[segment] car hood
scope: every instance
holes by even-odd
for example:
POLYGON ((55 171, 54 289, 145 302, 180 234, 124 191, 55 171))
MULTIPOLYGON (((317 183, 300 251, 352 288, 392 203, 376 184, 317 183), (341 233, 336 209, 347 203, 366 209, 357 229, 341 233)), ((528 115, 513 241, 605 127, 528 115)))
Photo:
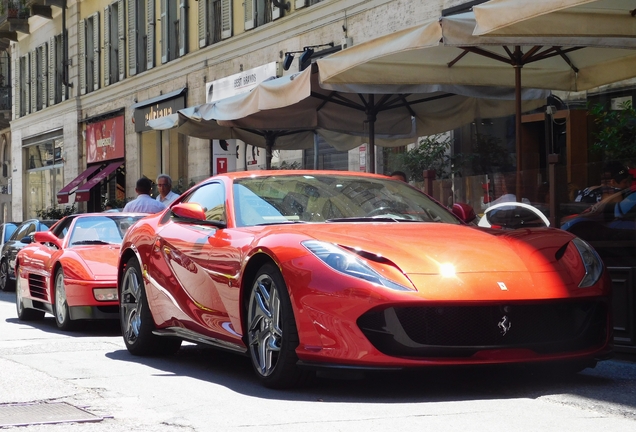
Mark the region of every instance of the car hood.
POLYGON ((440 264, 452 264, 457 273, 492 272, 528 272, 530 268, 533 272, 552 271, 557 258, 557 252, 574 237, 570 234, 561 230, 541 228, 504 231, 438 223, 331 223, 322 225, 319 231, 308 226, 296 226, 315 239, 330 242, 355 251, 368 258, 368 254, 380 256, 391 261, 404 272, 408 274, 440 274, 440 264))
POLYGON ((78 258, 84 262, 86 269, 96 277, 101 278, 107 277, 111 279, 116 279, 118 258, 119 258, 120 246, 118 245, 110 245, 106 246, 77 246, 72 249, 77 254, 78 258))

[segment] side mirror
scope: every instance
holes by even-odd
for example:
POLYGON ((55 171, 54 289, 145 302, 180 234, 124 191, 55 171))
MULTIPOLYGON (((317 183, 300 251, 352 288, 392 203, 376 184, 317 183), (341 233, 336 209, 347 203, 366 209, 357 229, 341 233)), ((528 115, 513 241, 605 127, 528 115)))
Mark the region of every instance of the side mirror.
POLYGON ((33 238, 30 236, 26 236, 21 239, 20 238, 20 242, 25 244, 29 244, 33 242, 33 238))
POLYGON ((34 233, 34 239, 35 241, 43 244, 47 243, 51 243, 59 249, 61 249, 61 240, 50 231, 42 231, 34 233))
POLYGON ((476 219, 476 215, 473 208, 469 205, 465 203, 455 203, 452 207, 451 212, 456 216, 465 223, 469 223, 476 219))
POLYGON ((186 219, 206 221, 206 216, 204 211, 200 204, 193 203, 179 203, 169 208, 175 216, 186 219))

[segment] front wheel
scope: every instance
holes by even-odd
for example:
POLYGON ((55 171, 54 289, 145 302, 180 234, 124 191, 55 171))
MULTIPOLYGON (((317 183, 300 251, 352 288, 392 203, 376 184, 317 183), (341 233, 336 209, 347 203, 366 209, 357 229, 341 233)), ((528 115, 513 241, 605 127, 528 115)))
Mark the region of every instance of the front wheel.
POLYGON ((8 291, 11 287, 11 281, 9 277, 8 270, 8 264, 6 259, 3 259, 0 263, 0 290, 3 291, 8 291))
POLYGON ((181 347, 181 339, 154 335, 155 326, 151 312, 148 306, 142 275, 138 261, 133 257, 127 261, 125 272, 121 281, 120 306, 120 321, 122 333, 126 347, 131 354, 141 356, 166 355, 175 353, 181 347))
POLYGON ((284 280, 277 267, 272 264, 265 264, 258 270, 251 287, 247 315, 247 335, 249 352, 254 369, 264 385, 270 388, 286 388, 298 386, 309 379, 311 372, 300 370, 296 365, 298 360, 295 350, 299 343, 298 335, 291 303, 284 280))
POLYGON ((70 317, 70 311, 67 299, 64 281, 64 273, 62 268, 59 268, 55 274, 54 299, 53 310, 57 327, 62 330, 67 331, 72 330, 74 324, 70 317))

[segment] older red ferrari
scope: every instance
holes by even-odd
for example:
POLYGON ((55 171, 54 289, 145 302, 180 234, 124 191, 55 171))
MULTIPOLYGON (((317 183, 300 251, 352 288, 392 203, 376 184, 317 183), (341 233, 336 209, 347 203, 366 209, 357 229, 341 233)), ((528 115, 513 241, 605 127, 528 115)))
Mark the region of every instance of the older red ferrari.
POLYGON ((121 242, 126 230, 145 215, 141 214, 107 213, 90 213, 88 214, 72 215, 60 220, 47 231, 34 233, 34 242, 19 251, 16 261, 16 306, 18 318, 25 321, 43 319, 45 312, 54 315, 58 328, 65 330, 73 328, 74 320, 87 319, 117 319, 119 308, 116 284, 117 272, 116 268, 121 242))
POLYGON ((379 175, 320 171, 266 171, 237 173, 215 176, 191 188, 165 211, 141 220, 127 232, 122 245, 118 273, 122 334, 128 350, 135 355, 170 354, 179 348, 182 340, 205 343, 250 356, 257 375, 266 386, 282 388, 299 385, 319 369, 371 369, 421 367, 435 365, 558 362, 582 370, 611 353, 609 278, 598 255, 587 243, 566 232, 552 228, 488 229, 465 224, 447 209, 408 184, 379 175))

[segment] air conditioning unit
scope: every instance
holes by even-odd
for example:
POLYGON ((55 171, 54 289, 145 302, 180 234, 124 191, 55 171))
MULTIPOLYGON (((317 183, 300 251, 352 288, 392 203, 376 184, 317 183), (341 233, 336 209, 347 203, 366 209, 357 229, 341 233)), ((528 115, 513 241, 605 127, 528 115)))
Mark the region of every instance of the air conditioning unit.
POLYGON ((353 44, 353 39, 350 37, 346 37, 341 40, 341 49, 345 49, 352 46, 353 44))

